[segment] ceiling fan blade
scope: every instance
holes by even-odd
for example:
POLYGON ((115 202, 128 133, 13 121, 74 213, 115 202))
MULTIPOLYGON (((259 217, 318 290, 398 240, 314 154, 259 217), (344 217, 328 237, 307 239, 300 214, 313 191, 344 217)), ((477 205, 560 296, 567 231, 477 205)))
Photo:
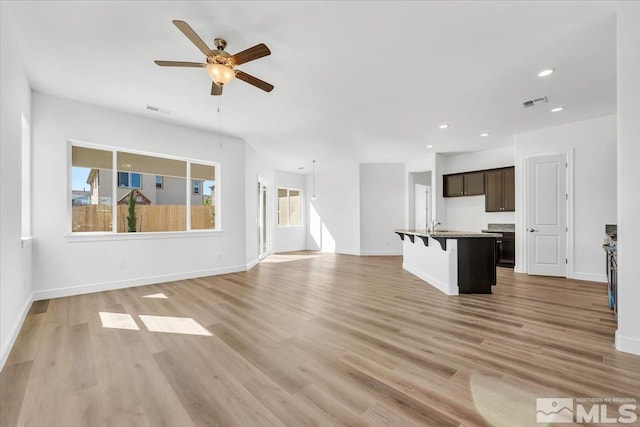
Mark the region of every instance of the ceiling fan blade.
POLYGON ((217 85, 216 83, 212 83, 211 94, 212 95, 216 96, 218 95, 222 95, 222 87, 217 85))
POLYGON ((271 54, 271 52, 265 44, 262 43, 255 46, 238 53, 237 53, 229 58, 235 65, 240 65, 260 58, 271 54))
POLYGON ((206 64, 202 63, 191 62, 173 61, 156 60, 154 61, 157 65, 161 66, 182 67, 193 67, 202 68, 206 67, 206 64))
POLYGON ((236 78, 244 81, 254 86, 267 92, 273 91, 274 86, 253 76, 238 70, 236 70, 236 78))
POLYGON ((212 55, 212 51, 197 34, 186 22, 178 20, 173 20, 174 25, 190 39, 193 44, 207 56, 212 55))

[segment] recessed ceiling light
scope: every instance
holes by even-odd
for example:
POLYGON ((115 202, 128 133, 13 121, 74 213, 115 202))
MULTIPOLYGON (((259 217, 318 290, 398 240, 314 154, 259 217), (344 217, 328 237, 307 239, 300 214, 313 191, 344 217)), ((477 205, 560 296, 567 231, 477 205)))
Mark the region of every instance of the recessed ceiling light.
POLYGON ((426 148, 433 148, 433 145, 427 145, 426 148))
POLYGON ((449 127, 451 125, 447 124, 443 124, 439 126, 441 129, 445 129, 449 127))
POLYGON ((483 133, 479 136, 484 137, 486 137, 490 135, 489 133, 483 133))
POLYGON ((550 111, 553 112, 558 112, 564 110, 564 107, 555 107, 557 108, 554 108, 550 111))
POLYGON ((548 69, 542 70, 542 71, 538 73, 538 77, 546 77, 550 75, 555 72, 555 68, 550 68, 548 69))

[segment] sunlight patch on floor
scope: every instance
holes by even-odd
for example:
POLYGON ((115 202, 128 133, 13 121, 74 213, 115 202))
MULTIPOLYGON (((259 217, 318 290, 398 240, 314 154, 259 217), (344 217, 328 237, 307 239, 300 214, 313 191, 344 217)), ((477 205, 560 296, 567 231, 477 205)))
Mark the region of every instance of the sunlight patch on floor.
POLYGON ((154 332, 174 333, 181 334, 212 336, 210 332, 192 318, 184 317, 157 316, 151 315, 139 315, 139 317, 149 331, 154 332))
POLYGON ((304 255, 293 255, 295 254, 287 255, 283 255, 275 254, 267 257, 260 262, 263 263, 279 263, 295 261, 308 259, 317 258, 323 256, 322 254, 304 255))
POLYGON ((134 319, 130 314, 123 313, 103 312, 99 312, 99 314, 103 327, 108 328, 122 329, 133 330, 140 330, 134 319))
POLYGON ((168 299, 168 297, 163 293, 155 293, 157 294, 153 294, 142 296, 145 298, 163 299, 168 299))

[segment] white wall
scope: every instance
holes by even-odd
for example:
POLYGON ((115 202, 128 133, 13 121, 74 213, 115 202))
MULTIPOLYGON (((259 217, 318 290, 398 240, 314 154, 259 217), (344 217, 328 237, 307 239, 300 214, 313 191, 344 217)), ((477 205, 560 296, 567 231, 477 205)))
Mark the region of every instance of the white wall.
POLYGON ((257 185, 259 176, 267 183, 267 204, 266 208, 267 224, 267 253, 273 253, 273 239, 275 219, 275 208, 274 171, 257 153, 251 146, 247 144, 245 154, 245 194, 246 198, 245 202, 246 242, 246 259, 247 269, 252 267, 258 262, 258 200, 257 185))
MULTIPOLYGON (((324 161, 318 162, 316 172, 315 192, 317 199, 306 203, 308 224, 307 249, 359 255, 360 251, 360 220, 359 167, 357 163, 335 159, 330 161, 331 165, 327 166, 324 161)), ((307 195, 312 193, 312 177, 310 173, 307 177, 307 195)))
POLYGON ((568 220, 569 225, 573 223, 573 243, 574 252, 572 258, 569 253, 569 267, 568 276, 577 279, 606 282, 604 254, 601 247, 604 237, 605 224, 616 224, 616 115, 604 117, 516 135, 515 140, 516 168, 516 267, 518 271, 526 272, 526 214, 524 210, 526 185, 525 174, 526 159, 531 156, 554 153, 573 152, 573 177, 569 177, 569 183, 573 180, 573 190, 568 188, 570 200, 574 205, 574 216, 568 220))
POLYGON ((441 223, 441 229, 446 229, 451 228, 448 223, 447 218, 447 202, 445 197, 443 197, 443 174, 446 174, 447 157, 441 154, 435 154, 433 160, 433 165, 431 178, 432 182, 432 202, 433 212, 432 220, 441 223))
MULTIPOLYGON (((406 209, 405 228, 413 228, 415 224, 415 190, 412 182, 412 176, 417 173, 429 173, 429 181, 425 184, 431 187, 431 209, 430 218, 436 218, 439 212, 436 202, 438 197, 435 188, 436 183, 435 162, 435 154, 430 153, 421 158, 411 159, 405 163, 405 167, 407 175, 407 182, 409 183, 406 188, 406 209)), ((442 200, 441 207, 445 203, 442 200)))
POLYGON ((406 202, 405 197, 407 185, 405 167, 404 163, 391 163, 387 164, 360 164, 360 255, 402 255, 402 241, 391 231, 395 229, 403 229, 405 222, 405 208, 406 202))
POLYGON ((307 218, 306 210, 308 209, 308 202, 311 193, 307 192, 307 176, 304 174, 281 171, 275 171, 274 175, 275 183, 275 191, 273 197, 274 205, 273 212, 277 213, 277 188, 299 189, 302 193, 302 224, 299 226, 293 226, 281 227, 277 225, 277 218, 275 218, 274 249, 276 253, 302 250, 306 250, 307 218))
POLYGON ((617 149, 618 169, 617 173, 618 183, 617 195, 618 253, 618 329, 616 333, 616 349, 640 355, 640 281, 640 192, 637 187, 640 182, 640 77, 640 2, 620 2, 617 16, 618 30, 617 99, 618 120, 617 124, 618 134, 617 149))
POLYGON ((34 213, 33 230, 38 242, 34 246, 33 266, 35 298, 45 298, 143 284, 242 270, 246 269, 245 143, 239 140, 59 98, 34 92, 32 96, 34 157, 33 162, 34 179, 33 208, 34 213), (176 237, 153 238, 149 234, 121 235, 102 240, 67 237, 68 223, 68 139, 201 160, 220 162, 221 176, 218 190, 221 197, 220 215, 222 231, 188 234, 179 233, 176 237), (125 263, 125 269, 119 269, 121 261, 125 263))
MULTIPOLYGON (((477 196, 458 197, 446 198, 446 220, 447 228, 455 230, 474 231, 479 231, 487 228, 487 223, 515 223, 515 212, 485 212, 485 195, 477 196)), ((505 147, 500 149, 488 150, 445 157, 444 168, 444 174, 463 172, 514 166, 514 147, 505 147)), ((442 186, 438 189, 442 194, 442 186)))
POLYGON ((0 5, 0 123, 0 311, 0 370, 4 364, 32 300, 31 264, 32 260, 32 246, 22 247, 21 225, 22 221, 21 194, 21 162, 22 114, 31 124, 31 90, 22 65, 22 60, 16 48, 11 30, 11 26, 5 10, 6 5, 3 1, 0 5))

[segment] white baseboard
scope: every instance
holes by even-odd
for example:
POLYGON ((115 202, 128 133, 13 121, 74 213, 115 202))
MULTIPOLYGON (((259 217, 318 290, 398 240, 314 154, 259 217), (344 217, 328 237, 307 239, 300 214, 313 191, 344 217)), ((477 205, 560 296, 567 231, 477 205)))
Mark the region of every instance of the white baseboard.
POLYGON ((403 251, 365 251, 360 253, 361 256, 399 256, 403 255, 403 251))
POLYGON ((640 339, 633 337, 626 337, 620 334, 620 330, 616 330, 615 337, 615 346, 618 351, 624 352, 637 355, 640 355, 640 339))
POLYGON ((434 278, 428 274, 412 267, 408 266, 403 262, 403 269, 408 271, 412 274, 427 282, 435 288, 447 295, 458 295, 459 291, 458 286, 452 286, 439 280, 434 278))
POLYGON ((33 295, 32 293, 27 299, 11 329, 5 343, 4 342, 0 351, 0 372, 4 366, 6 362, 10 352, 14 345, 25 319, 28 312, 34 300, 33 295))
POLYGON ((347 249, 339 249, 341 250, 336 249, 335 252, 337 254, 352 255, 356 256, 360 256, 361 254, 361 252, 347 249))
POLYGON ((250 262, 246 264, 246 268, 247 272, 249 270, 258 264, 259 260, 257 259, 255 259, 250 262))
POLYGON ((606 274, 602 274, 584 273, 575 272, 571 274, 570 273, 569 278, 577 280, 580 280, 596 282, 607 283, 607 278, 606 274))
POLYGON ((183 280, 201 277, 232 273, 246 271, 247 267, 246 265, 233 266, 213 269, 202 270, 173 274, 154 276, 118 281, 98 283, 39 291, 34 292, 33 299, 34 301, 46 299, 63 297, 125 288, 155 284, 172 281, 183 280))
POLYGON ((275 250, 272 252, 277 254, 279 253, 294 252, 301 251, 305 251, 307 250, 306 247, 292 247, 288 248, 284 248, 275 250))

